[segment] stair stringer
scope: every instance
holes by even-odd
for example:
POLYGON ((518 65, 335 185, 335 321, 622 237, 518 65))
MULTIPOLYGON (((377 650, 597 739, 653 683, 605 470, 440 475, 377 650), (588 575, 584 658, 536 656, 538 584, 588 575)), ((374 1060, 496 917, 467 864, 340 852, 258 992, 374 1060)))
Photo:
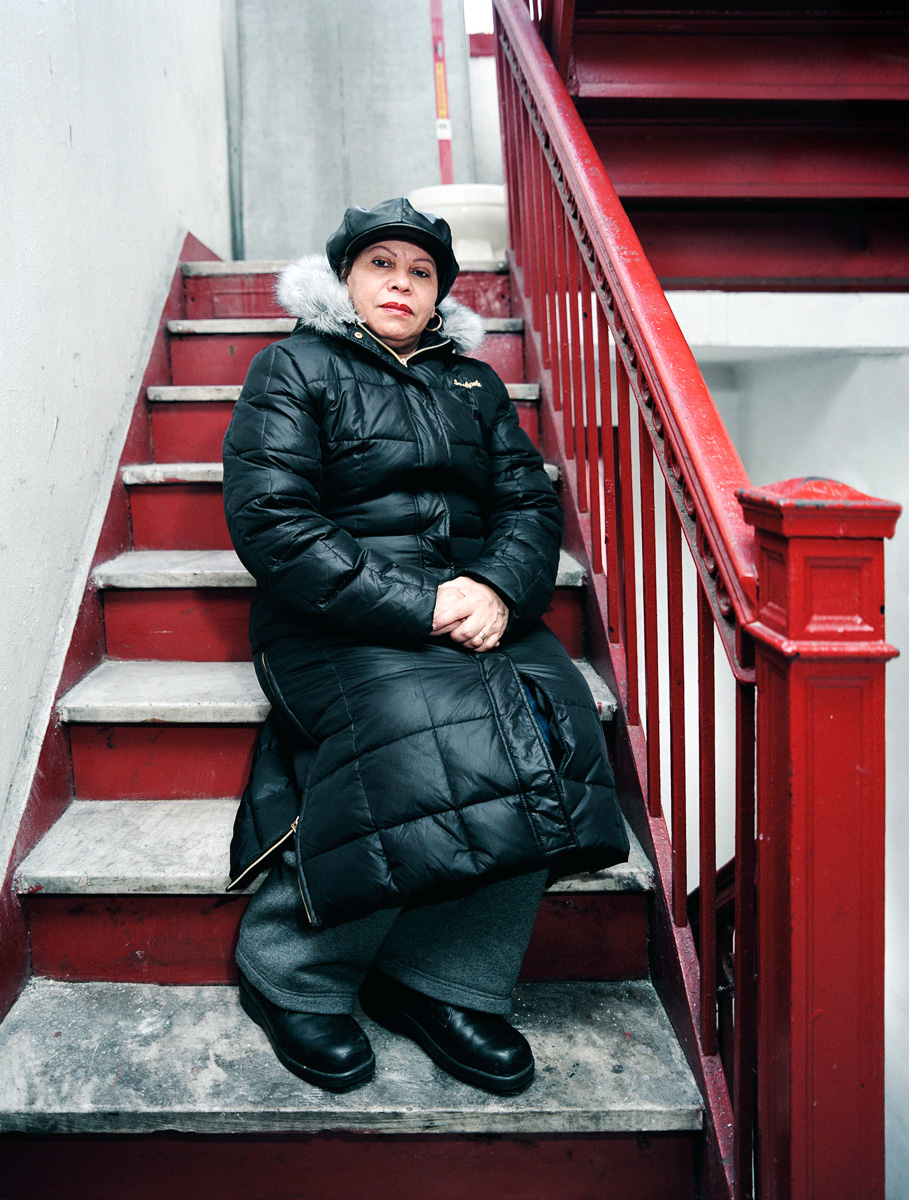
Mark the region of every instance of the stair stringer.
POLYGON ((736 1193, 733 1172, 733 1112, 720 1055, 707 1056, 702 1052, 696 1030, 699 1018, 698 959, 690 927, 678 928, 672 920, 667 880, 671 879, 671 845, 664 817, 650 814, 646 800, 647 759, 646 742, 641 726, 629 726, 623 697, 627 696, 625 655, 622 644, 608 640, 606 581, 593 572, 587 548, 590 539, 589 518, 579 510, 574 469, 564 450, 560 415, 554 412, 551 372, 543 366, 540 332, 534 324, 531 301, 523 287, 523 274, 509 248, 514 315, 524 317, 525 380, 540 383, 540 443, 546 460, 558 466, 565 519, 563 547, 586 566, 588 584, 584 599, 585 656, 619 700, 618 710, 610 728, 609 747, 622 811, 654 868, 655 884, 648 917, 651 978, 665 1008, 704 1099, 704 1121, 697 1160, 697 1193, 706 1200, 731 1200, 736 1193))
POLYGON ((215 261, 220 258, 187 231, 181 244, 124 441, 99 535, 85 579, 83 593, 62 666, 46 716, 46 723, 32 776, 23 789, 24 800, 13 845, 0 888, 0 1022, 5 1017, 25 985, 31 970, 27 922, 13 883, 20 863, 71 803, 74 793, 69 737, 56 712, 57 700, 104 657, 104 632, 101 599, 92 575, 96 565, 132 547, 132 534, 127 493, 119 467, 150 461, 152 453, 150 414, 145 399, 147 388, 172 382, 166 322, 186 317, 181 262, 187 259, 215 261))

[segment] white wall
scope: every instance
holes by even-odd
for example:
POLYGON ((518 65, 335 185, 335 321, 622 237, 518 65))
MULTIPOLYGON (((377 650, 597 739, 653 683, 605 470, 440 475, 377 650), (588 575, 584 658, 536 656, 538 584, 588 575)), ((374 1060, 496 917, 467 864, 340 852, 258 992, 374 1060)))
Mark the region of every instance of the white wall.
POLYGON ((909 870, 909 626, 909 473, 905 461, 909 444, 909 297, 896 295, 830 295, 675 293, 669 299, 700 361, 706 363, 705 376, 753 483, 763 485, 805 475, 830 476, 869 494, 902 503, 904 510, 894 539, 886 543, 887 636, 903 653, 887 667, 887 1147, 888 1199, 905 1200, 909 1186, 909 870))
POLYGON ((49 0, 0 4, 0 247, 0 625, 0 868, 5 866, 51 700, 153 332, 186 228, 222 255, 230 256, 230 238, 220 0, 49 0))

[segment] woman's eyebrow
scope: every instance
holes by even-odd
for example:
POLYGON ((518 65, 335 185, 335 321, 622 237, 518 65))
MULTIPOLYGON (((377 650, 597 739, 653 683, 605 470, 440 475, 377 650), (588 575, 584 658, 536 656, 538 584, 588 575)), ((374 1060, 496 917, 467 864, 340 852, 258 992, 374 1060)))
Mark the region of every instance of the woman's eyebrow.
MULTIPOLYGON (((397 252, 392 250, 383 244, 379 243, 370 248, 370 252, 381 250, 390 256, 395 258, 398 256, 397 252)), ((413 260, 416 263, 434 263, 434 259, 428 254, 424 257, 422 256, 413 260)))

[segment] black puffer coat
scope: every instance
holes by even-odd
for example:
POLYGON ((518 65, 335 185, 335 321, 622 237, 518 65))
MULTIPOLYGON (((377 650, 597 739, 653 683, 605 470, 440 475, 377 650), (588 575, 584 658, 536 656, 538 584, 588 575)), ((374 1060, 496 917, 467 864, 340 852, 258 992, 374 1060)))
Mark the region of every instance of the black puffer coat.
POLYGON ((346 291, 319 256, 295 263, 283 276, 278 296, 300 321, 292 336, 255 357, 224 443, 224 496, 229 529, 238 554, 257 581, 250 637, 260 678, 282 721, 267 724, 238 818, 232 849, 232 879, 241 886, 288 830, 298 796, 297 858, 304 899, 313 924, 335 924, 435 889, 547 865, 561 873, 596 869, 625 859, 628 851, 599 719, 586 683, 540 618, 553 598, 562 514, 539 454, 521 429, 505 388, 491 367, 457 353, 474 348, 483 335, 480 319, 448 299, 440 305, 445 322, 405 364, 358 324, 346 291), (499 648, 481 655, 430 635, 437 585, 462 573, 489 584, 507 601, 513 615, 499 648), (274 682, 275 664, 294 669, 298 698, 291 721, 274 682), (548 750, 521 683, 526 683, 550 722, 554 753, 548 750))

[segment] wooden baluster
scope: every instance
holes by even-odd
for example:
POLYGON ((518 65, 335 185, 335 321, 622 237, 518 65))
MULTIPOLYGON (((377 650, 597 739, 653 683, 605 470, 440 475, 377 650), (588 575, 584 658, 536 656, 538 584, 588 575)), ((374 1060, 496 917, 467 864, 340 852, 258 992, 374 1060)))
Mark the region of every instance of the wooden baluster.
POLYGON ((525 168, 529 210, 530 243, 525 258, 525 270, 530 280, 531 313, 533 325, 540 330, 544 328, 542 310, 542 288, 540 247, 542 239, 538 187, 537 162, 538 140, 529 110, 525 109, 527 125, 527 151, 525 161, 525 168))
POLYGON ((683 617, 681 524, 669 488, 666 488, 667 596, 670 732, 671 826, 673 868, 672 897, 673 920, 678 927, 687 926, 687 821, 685 748, 685 675, 683 617))
POLYGON ((558 352, 557 289, 557 281, 554 246, 554 220, 555 208, 559 203, 557 192, 547 163, 544 157, 543 162, 544 195, 543 214, 543 246, 546 265, 546 275, 547 293, 546 297, 548 338, 544 347, 544 361, 550 371, 553 405, 557 412, 561 406, 561 397, 558 384, 558 372, 555 367, 558 352))
POLYGON ((563 393, 564 321, 562 310, 562 302, 564 290, 564 265, 563 256, 560 252, 562 209, 560 197, 554 180, 551 180, 551 198, 550 209, 552 240, 552 268, 554 280, 553 297, 553 341, 551 379, 554 411, 559 412, 564 408, 565 400, 563 393))
POLYGON ((520 131, 519 118, 520 102, 516 80, 509 64, 504 63, 502 74, 498 77, 503 80, 503 91, 505 115, 503 125, 505 141, 505 165, 507 173, 509 218, 511 230, 511 244, 516 268, 521 269, 523 262, 523 246, 520 197, 519 164, 520 131))
POLYGON ((557 261, 559 265, 559 346, 560 392, 562 404, 564 447, 566 456, 570 459, 574 457, 574 441, 572 420, 571 362, 570 339, 568 316, 568 296, 569 278, 567 261, 566 220, 564 209, 561 202, 555 212, 556 233, 555 244, 557 261))
POLYGON ((654 816, 661 815, 659 657, 659 646, 657 614, 656 551, 654 477, 654 455, 651 440, 642 414, 639 414, 640 493, 645 670, 646 696, 647 786, 649 812, 654 816))
POLYGON ((547 244, 548 204, 548 173, 539 139, 535 136, 533 151, 534 174, 535 216, 537 239, 534 252, 537 264, 537 281, 538 293, 534 303, 534 318, 540 331, 540 342, 543 370, 550 370, 549 298, 551 291, 549 276, 549 261, 547 244))
POLYGON ((717 1053, 716 1000, 716 801, 714 627, 712 611, 703 584, 699 581, 697 589, 698 693, 699 811, 700 979, 700 1040, 705 1053, 712 1055, 717 1053))
POLYGON ((735 1124, 735 1175, 737 1183, 737 1200, 751 1200, 755 1072, 756 858, 755 822, 755 690, 753 685, 736 682, 736 796, 735 837, 736 855, 735 878, 734 1036, 732 1099, 735 1124))
POLYGON ((592 568, 597 575, 603 573, 603 539, 600 459, 599 444, 599 426, 597 404, 598 361, 595 347, 594 326, 598 306, 588 274, 584 269, 583 343, 585 376, 584 382, 586 439, 585 454, 587 466, 587 498, 590 517, 592 568))
POLYGON ((618 521, 612 409, 611 334, 605 313, 598 301, 597 313, 600 420, 598 429, 603 467, 603 488, 604 536, 606 552, 606 575, 608 606, 608 632, 610 642, 620 642, 620 605, 619 596, 620 574, 618 550, 618 521))
POLYGON ((517 167, 521 214, 522 240, 522 278, 524 296, 529 298, 532 270, 532 257, 534 250, 534 239, 531 221, 532 203, 530 193, 530 183, 527 166, 530 149, 530 128, 529 115, 523 99, 518 96, 519 110, 519 154, 517 167))
POLYGON ((586 495, 588 487, 584 422, 585 407, 582 344, 581 290, 584 286, 582 276, 587 274, 582 269, 576 239, 569 225, 568 239, 569 293, 571 344, 572 390, 573 401, 572 410, 573 443, 576 460, 576 484, 579 508, 582 513, 588 510, 586 495))
POLYGON ((628 722, 632 725, 639 724, 638 695, 638 663, 634 518, 634 495, 629 397, 629 381, 625 366, 616 346, 615 364, 618 419, 619 466, 618 495, 621 526, 622 582, 622 611, 624 622, 624 643, 627 673, 627 690, 626 705, 628 722))

